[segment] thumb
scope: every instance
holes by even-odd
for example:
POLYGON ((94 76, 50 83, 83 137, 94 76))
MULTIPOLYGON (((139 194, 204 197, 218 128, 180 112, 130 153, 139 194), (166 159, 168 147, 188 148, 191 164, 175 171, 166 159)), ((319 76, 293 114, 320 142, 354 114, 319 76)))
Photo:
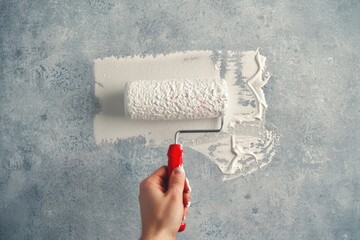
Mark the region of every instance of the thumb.
POLYGON ((178 167, 174 169, 170 176, 168 190, 169 192, 173 192, 177 194, 182 194, 184 190, 185 178, 185 173, 182 167, 178 167))

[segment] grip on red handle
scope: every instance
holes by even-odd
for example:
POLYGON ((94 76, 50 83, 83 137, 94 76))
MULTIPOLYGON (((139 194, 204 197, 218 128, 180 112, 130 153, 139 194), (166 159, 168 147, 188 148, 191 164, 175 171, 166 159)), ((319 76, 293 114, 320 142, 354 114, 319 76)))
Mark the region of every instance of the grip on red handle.
MULTIPOLYGON (((169 146, 168 153, 168 179, 169 179, 171 174, 174 169, 178 167, 182 167, 183 165, 182 156, 183 158, 183 149, 181 144, 172 144, 169 146)), ((183 221, 180 226, 178 231, 181 232, 185 230, 186 226, 186 225, 183 221)))
POLYGON ((182 156, 183 158, 183 152, 182 145, 180 144, 172 144, 169 146, 168 153, 168 176, 169 178, 171 174, 174 169, 178 167, 182 167, 183 165, 182 156))

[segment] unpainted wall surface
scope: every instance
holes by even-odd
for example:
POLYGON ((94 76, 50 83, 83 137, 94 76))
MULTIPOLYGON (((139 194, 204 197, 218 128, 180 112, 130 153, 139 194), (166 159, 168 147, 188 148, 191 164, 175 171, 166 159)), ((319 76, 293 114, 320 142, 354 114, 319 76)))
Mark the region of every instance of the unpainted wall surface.
POLYGON ((273 161, 265 168, 246 176, 227 182, 221 181, 221 173, 215 164, 198 152, 186 148, 186 170, 192 186, 192 204, 186 231, 178 235, 179 239, 360 239, 360 168, 359 161, 360 125, 359 102, 360 30, 360 2, 324 0, 318 1, 233 0, 219 1, 124 1, 102 0, 74 1, 2 0, 0 6, 0 239, 136 239, 141 235, 138 199, 138 183, 159 166, 165 164, 167 147, 148 147, 142 135, 114 143, 95 144, 92 121, 101 108, 94 92, 93 59, 110 56, 123 56, 166 53, 189 50, 253 50, 260 46, 272 77, 264 89, 269 107, 266 113, 266 121, 276 126, 280 138, 273 161))

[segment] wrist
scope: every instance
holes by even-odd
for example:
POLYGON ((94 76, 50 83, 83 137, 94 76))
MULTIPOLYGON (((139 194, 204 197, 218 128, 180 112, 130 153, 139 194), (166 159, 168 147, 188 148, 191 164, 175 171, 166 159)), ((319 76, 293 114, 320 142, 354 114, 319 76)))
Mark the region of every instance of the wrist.
POLYGON ((172 235, 166 232, 143 232, 140 238, 140 240, 176 240, 176 234, 174 235, 172 235))

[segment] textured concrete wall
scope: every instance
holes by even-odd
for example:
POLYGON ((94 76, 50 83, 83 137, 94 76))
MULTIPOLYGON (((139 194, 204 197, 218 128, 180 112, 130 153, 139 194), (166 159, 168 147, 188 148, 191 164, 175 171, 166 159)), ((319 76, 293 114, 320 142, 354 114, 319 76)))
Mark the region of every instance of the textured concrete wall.
POLYGON ((260 46, 273 76, 265 89, 269 106, 266 116, 267 122, 274 124, 281 136, 276 155, 269 166, 250 175, 224 183, 216 166, 202 155, 186 148, 187 175, 193 185, 192 206, 187 229, 177 239, 360 239, 360 167, 359 163, 360 123, 359 111, 360 21, 360 1, 328 0, 315 1, 235 0, 211 1, 140 1, 90 0, 84 1, 46 0, 2 0, 0 7, 0 239, 137 239, 140 235, 140 218, 137 198, 139 182, 156 168, 166 162, 166 148, 148 148, 141 136, 114 144, 95 145, 92 129, 93 117, 101 109, 94 93, 94 83, 92 60, 98 57, 164 53, 186 50, 219 49, 254 50, 260 46))

